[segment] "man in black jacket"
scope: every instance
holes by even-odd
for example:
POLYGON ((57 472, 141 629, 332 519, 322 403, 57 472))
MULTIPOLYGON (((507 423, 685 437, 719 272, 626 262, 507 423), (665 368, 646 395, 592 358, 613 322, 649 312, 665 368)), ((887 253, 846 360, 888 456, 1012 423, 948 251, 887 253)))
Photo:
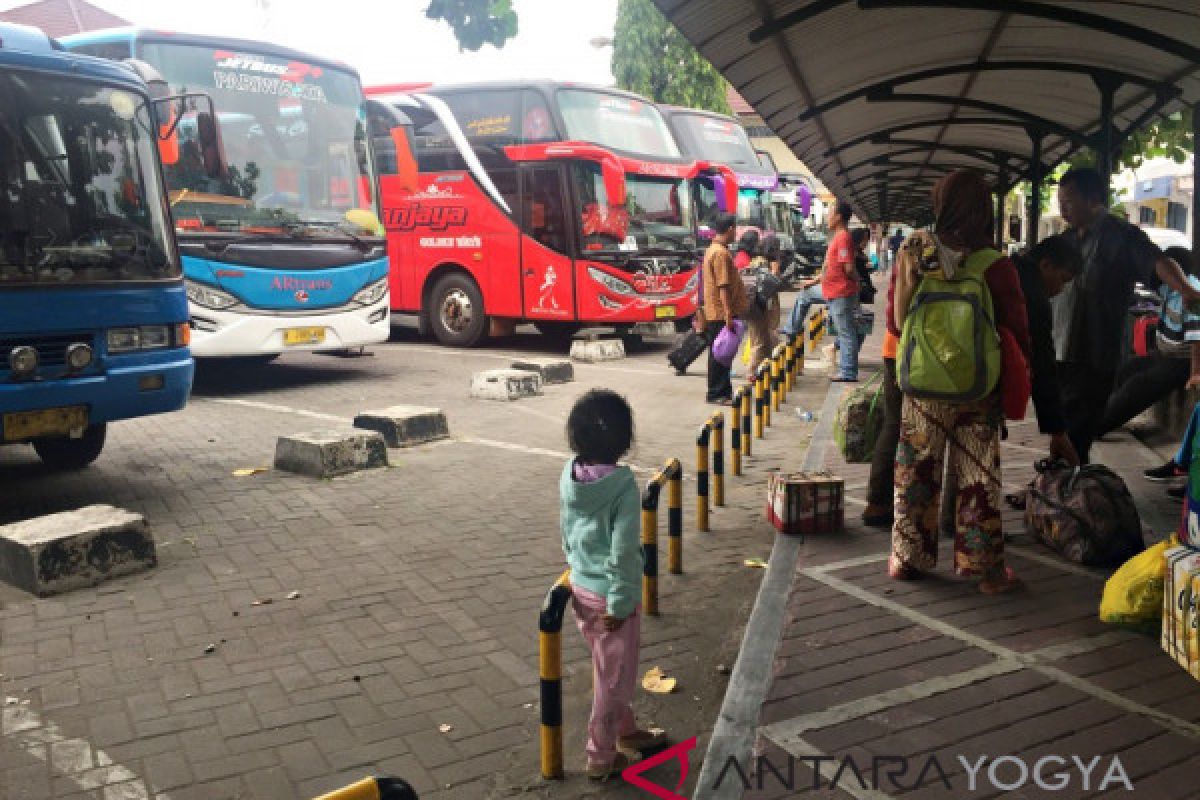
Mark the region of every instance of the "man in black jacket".
POLYGON ((1067 433, 1068 425, 1064 414, 1060 383, 1058 378, 1053 336, 1052 311, 1050 301, 1081 273, 1083 268, 1082 254, 1070 236, 1061 234, 1043 239, 1030 252, 1016 257, 1015 262, 1026 302, 1031 338, 1031 357, 1032 397, 1040 431, 1051 436, 1050 457, 1063 459, 1073 466, 1079 465, 1079 457, 1067 433))
POLYGON ((1069 169, 1059 180, 1058 200, 1062 216, 1071 226, 1067 233, 1078 244, 1084 263, 1083 272, 1052 303, 1056 355, 1069 436, 1082 462, 1088 464, 1091 444, 1098 434, 1114 384, 1116 368, 1122 351, 1121 337, 1136 281, 1146 282, 1154 275, 1189 303, 1200 302, 1200 291, 1189 285, 1179 264, 1164 255, 1141 229, 1108 213, 1108 187, 1098 172, 1088 166, 1069 169))

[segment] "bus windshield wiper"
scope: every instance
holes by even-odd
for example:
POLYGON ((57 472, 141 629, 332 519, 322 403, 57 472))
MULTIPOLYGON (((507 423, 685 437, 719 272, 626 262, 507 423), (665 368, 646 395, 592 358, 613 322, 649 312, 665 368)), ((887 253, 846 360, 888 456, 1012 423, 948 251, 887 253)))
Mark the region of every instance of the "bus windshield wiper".
POLYGON ((343 227, 343 223, 336 221, 313 219, 298 219, 296 220, 285 220, 280 223, 283 228, 295 237, 300 238, 304 229, 312 228, 335 231, 351 239, 360 250, 367 251, 371 246, 368 242, 353 232, 343 227))

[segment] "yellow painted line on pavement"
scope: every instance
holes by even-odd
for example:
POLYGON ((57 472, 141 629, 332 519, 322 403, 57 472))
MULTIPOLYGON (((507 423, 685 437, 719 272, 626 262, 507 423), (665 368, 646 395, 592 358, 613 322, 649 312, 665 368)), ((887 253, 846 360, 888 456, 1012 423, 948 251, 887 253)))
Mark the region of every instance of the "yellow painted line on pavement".
POLYGON ((25 704, 13 704, 0 709, 0 734, 32 758, 49 764, 52 771, 78 786, 86 792, 101 791, 105 800, 171 800, 166 793, 156 792, 139 776, 131 770, 117 763, 104 751, 94 747, 87 740, 65 736, 55 723, 46 721, 25 704))

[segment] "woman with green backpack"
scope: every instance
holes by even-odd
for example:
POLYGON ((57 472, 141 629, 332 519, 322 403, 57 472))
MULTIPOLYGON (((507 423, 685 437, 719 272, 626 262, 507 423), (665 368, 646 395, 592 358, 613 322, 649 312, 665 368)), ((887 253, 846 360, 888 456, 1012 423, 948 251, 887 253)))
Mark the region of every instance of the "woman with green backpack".
POLYGON ((896 453, 894 518, 889 574, 895 579, 910 580, 935 567, 938 553, 939 496, 947 453, 956 478, 957 496, 944 500, 957 504, 953 567, 957 575, 978 577, 984 594, 1007 593, 1021 584, 1004 562, 1001 510, 1000 433, 1004 414, 1000 400, 1001 336, 1011 337, 1029 360, 1030 340, 1025 303, 1015 265, 993 248, 994 219, 990 188, 977 172, 960 169, 942 178, 933 188, 934 234, 918 232, 905 242, 899 254, 893 300, 896 329, 902 332, 897 353, 897 380, 903 394, 899 444, 896 453))

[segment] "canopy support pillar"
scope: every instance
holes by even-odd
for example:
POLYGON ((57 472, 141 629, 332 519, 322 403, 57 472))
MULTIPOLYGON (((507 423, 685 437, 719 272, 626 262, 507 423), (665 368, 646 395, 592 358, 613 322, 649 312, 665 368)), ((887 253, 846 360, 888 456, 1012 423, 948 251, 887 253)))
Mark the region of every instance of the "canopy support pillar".
POLYGON ((1096 141, 1097 159, 1096 169, 1100 172, 1105 188, 1109 187, 1113 170, 1113 164, 1116 146, 1116 130, 1113 120, 1115 92, 1121 87, 1121 80, 1108 75, 1094 75, 1093 80, 1101 94, 1100 130, 1096 141))
MULTIPOLYGON (((1193 155, 1193 182, 1192 215, 1191 225, 1193 258, 1197 258, 1200 253, 1200 199, 1198 199, 1196 187, 1200 184, 1200 159, 1193 155)), ((1192 107, 1192 118, 1193 142, 1200 141, 1200 102, 1192 107)))
POLYGON ((1042 132, 1034 129, 1029 129, 1028 134, 1032 143, 1030 178, 1031 187, 1027 210, 1027 228, 1025 239, 1027 247, 1031 248, 1037 244, 1040 221, 1041 190, 1043 179, 1042 150, 1043 136, 1042 132))

